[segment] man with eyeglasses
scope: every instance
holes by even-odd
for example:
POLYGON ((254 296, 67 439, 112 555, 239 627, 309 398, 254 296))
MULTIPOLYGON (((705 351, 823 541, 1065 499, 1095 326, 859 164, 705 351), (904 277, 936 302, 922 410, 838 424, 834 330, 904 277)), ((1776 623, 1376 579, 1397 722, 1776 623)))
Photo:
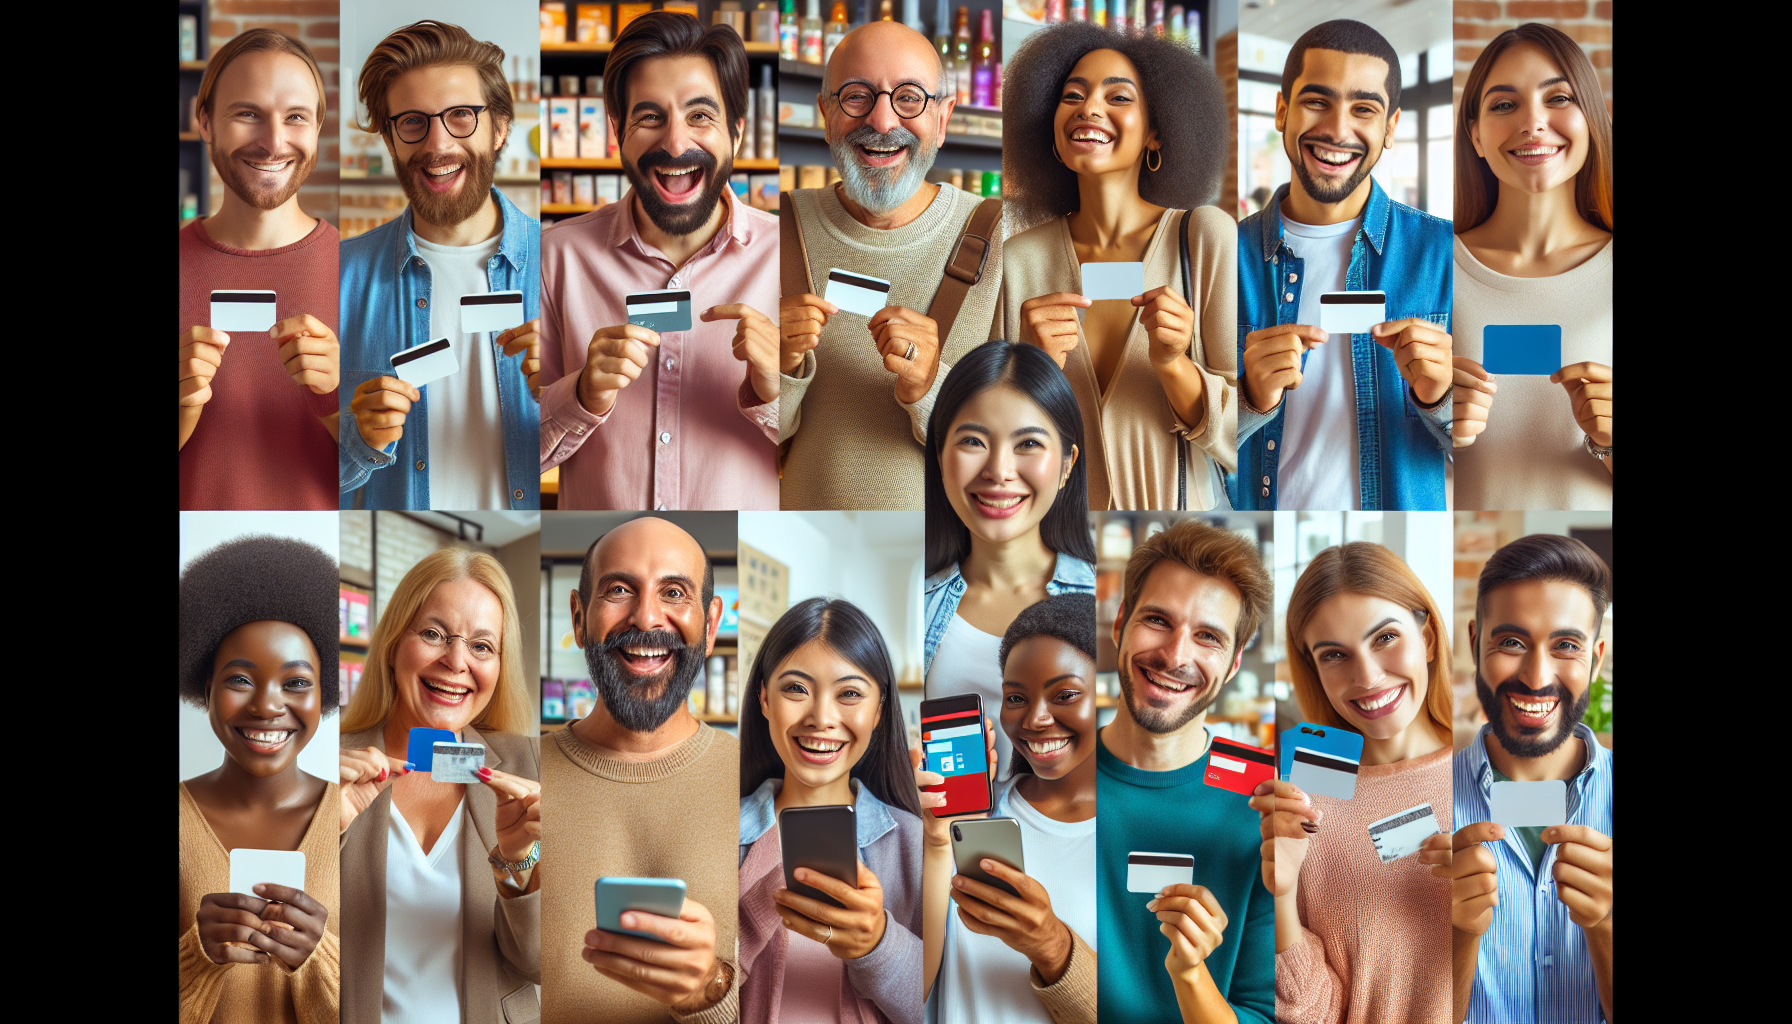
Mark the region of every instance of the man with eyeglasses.
POLYGON ((840 42, 827 66, 817 103, 841 181, 832 188, 792 191, 783 221, 780 317, 780 442, 789 444, 782 454, 782 509, 921 509, 925 429, 935 396, 955 360, 990 337, 1001 279, 1000 201, 924 180, 934 161, 956 100, 928 39, 902 23, 878 21, 853 30, 840 42), (870 316, 847 311, 823 297, 835 271, 889 281, 885 305, 870 316))
POLYGON ((339 460, 341 507, 401 509, 538 509, 540 472, 531 454, 539 437, 539 408, 534 390, 540 365, 539 226, 491 184, 514 117, 501 49, 455 25, 423 20, 395 31, 374 48, 359 73, 359 96, 369 115, 363 129, 381 136, 410 205, 397 219, 341 245, 342 413, 339 460), (520 289, 526 321, 496 334, 461 332, 460 300, 463 295, 520 289), (399 352, 445 337, 458 369, 420 389, 398 378, 390 358, 399 352))

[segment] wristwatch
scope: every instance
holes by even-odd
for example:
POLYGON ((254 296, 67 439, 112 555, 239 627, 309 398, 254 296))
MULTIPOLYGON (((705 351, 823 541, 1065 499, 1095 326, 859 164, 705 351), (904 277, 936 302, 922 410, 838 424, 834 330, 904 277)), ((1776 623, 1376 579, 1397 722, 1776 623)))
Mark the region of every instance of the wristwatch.
POLYGON ((1603 459, 1613 454, 1613 446, 1597 446, 1592 440, 1589 434, 1583 434, 1585 451, 1597 459, 1603 459))

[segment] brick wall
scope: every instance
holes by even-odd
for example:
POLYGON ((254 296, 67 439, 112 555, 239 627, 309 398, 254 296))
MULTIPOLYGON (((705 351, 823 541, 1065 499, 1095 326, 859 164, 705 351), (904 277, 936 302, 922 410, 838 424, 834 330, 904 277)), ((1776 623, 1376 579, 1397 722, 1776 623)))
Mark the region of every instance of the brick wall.
MULTIPOLYGON (((300 205, 308 214, 338 224, 339 141, 338 0, 211 0, 209 49, 211 53, 243 31, 265 26, 298 38, 310 47, 320 66, 326 91, 327 116, 320 134, 318 162, 300 193, 300 205)), ((209 194, 212 214, 219 212, 225 187, 213 167, 209 194)))
POLYGON ((1487 42, 1504 31, 1526 22, 1544 23, 1558 28, 1580 43, 1600 77, 1608 109, 1612 109, 1612 0, 1456 0, 1454 7, 1455 72, 1454 77, 1455 98, 1458 105, 1469 72, 1487 42))
POLYGON ((339 512, 340 531, 339 557, 341 565, 367 572, 374 571, 373 534, 377 525, 377 572, 375 576, 375 602, 372 612, 375 622, 406 573, 423 557, 443 547, 456 546, 493 553, 495 549, 489 545, 457 541, 453 536, 395 512, 351 511, 339 512))
POLYGON ((1229 116, 1228 122, 1235 127, 1229 134, 1228 155, 1223 172, 1219 208, 1236 219, 1238 214, 1238 143, 1236 127, 1238 123, 1238 89, 1237 80, 1238 58, 1238 33, 1234 31, 1216 40, 1214 58, 1215 70, 1224 85, 1229 116))

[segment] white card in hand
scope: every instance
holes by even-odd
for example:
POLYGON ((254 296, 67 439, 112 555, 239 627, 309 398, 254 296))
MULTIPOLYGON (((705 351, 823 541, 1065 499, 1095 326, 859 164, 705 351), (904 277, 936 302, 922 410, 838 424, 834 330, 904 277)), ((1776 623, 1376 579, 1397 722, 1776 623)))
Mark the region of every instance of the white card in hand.
POLYGON ((226 332, 268 332, 277 321, 276 308, 276 293, 271 290, 212 290, 210 294, 210 328, 226 332))
POLYGON ((458 362, 449 339, 443 337, 407 349, 392 356, 393 375, 419 389, 430 382, 457 372, 459 368, 458 362))
POLYGON ((836 268, 829 271, 823 297, 843 311, 851 312, 870 318, 889 305, 888 299, 891 283, 887 280, 843 271, 836 268))
POLYGON ((1116 300, 1129 301, 1145 292, 1143 262, 1096 262, 1080 264, 1083 296, 1093 301, 1106 300, 1116 300))
POLYGON ((1381 291, 1342 291, 1321 293, 1319 327, 1328 334, 1351 334, 1368 333, 1372 326, 1385 321, 1385 293, 1381 291))
POLYGON ((1170 853, 1136 851, 1128 853, 1127 891, 1157 894, 1170 884, 1193 884, 1193 855, 1170 853))
POLYGON ((483 744, 456 742, 435 742, 432 747, 432 759, 431 778, 437 783, 478 783, 482 781, 476 773, 483 766, 486 752, 483 744))
POLYGON ((499 333, 525 323, 523 296, 520 290, 463 295, 460 300, 461 328, 463 333, 499 333))
POLYGON ((305 856, 303 852, 240 848, 230 851, 230 892, 254 896, 253 886, 262 883, 278 884, 300 890, 305 890, 305 856))
POLYGON ((1565 824, 1567 819, 1567 804, 1566 783, 1560 779, 1528 782, 1509 781, 1492 783, 1490 799, 1490 820, 1507 827, 1543 827, 1565 824))
POLYGON ((1388 863, 1418 851, 1422 843, 1431 835, 1438 834, 1441 830, 1431 806, 1427 803, 1397 813, 1371 823, 1368 828, 1371 839, 1382 863, 1388 863))

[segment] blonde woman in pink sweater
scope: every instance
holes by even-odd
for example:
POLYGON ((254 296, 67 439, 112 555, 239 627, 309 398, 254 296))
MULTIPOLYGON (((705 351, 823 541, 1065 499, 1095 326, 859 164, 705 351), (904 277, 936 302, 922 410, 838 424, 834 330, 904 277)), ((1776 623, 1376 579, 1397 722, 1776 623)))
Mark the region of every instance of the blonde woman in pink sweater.
POLYGON ((1365 741, 1353 800, 1304 793, 1290 782, 1263 783, 1250 805, 1263 815, 1264 856, 1264 883, 1276 900, 1276 1017, 1281 1024, 1442 1024, 1450 1018, 1450 881, 1431 877, 1430 864, 1449 856, 1451 796, 1451 702, 1448 632, 1433 599, 1408 565, 1382 545, 1357 542, 1321 551, 1296 582, 1285 617, 1292 680, 1305 722, 1358 732, 1365 741), (1372 822, 1427 803, 1441 830, 1419 852, 1382 864, 1366 828, 1372 822))

